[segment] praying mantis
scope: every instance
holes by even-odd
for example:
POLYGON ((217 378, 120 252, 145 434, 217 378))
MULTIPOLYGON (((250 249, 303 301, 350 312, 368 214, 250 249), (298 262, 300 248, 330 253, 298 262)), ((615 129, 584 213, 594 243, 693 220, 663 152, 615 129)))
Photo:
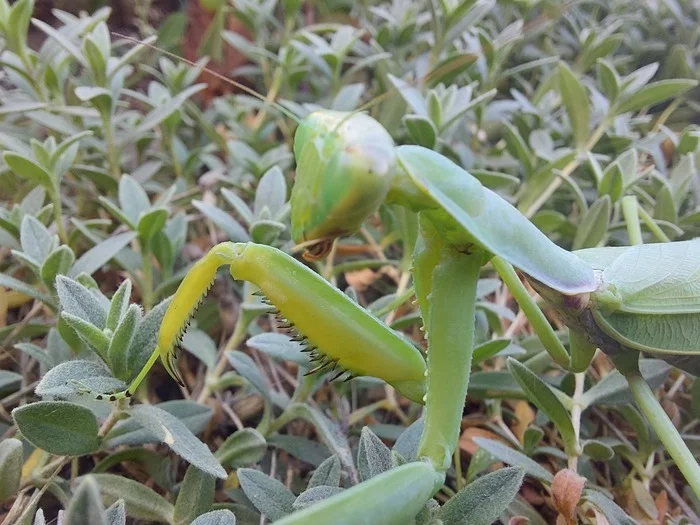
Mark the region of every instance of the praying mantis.
POLYGON ((382 379, 410 399, 425 404, 424 425, 416 461, 393 469, 279 521, 284 524, 348 523, 407 523, 442 486, 456 446, 471 367, 477 282, 483 265, 491 264, 504 280, 557 364, 572 372, 585 371, 597 348, 609 355, 628 380, 634 398, 696 494, 700 495, 700 468, 639 372, 638 359, 642 352, 664 358, 686 370, 697 370, 698 339, 700 335, 700 240, 616 248, 596 248, 570 253, 552 242, 511 205, 443 155, 419 146, 396 146, 387 131, 375 120, 362 112, 346 113, 322 110, 301 121, 295 135, 296 180, 291 199, 293 240, 307 245, 306 258, 324 258, 336 238, 356 232, 383 202, 406 207, 418 213, 420 234, 413 256, 413 279, 428 348, 426 357, 413 345, 305 265, 276 248, 250 243, 225 242, 215 246, 190 269, 172 300, 161 327, 157 348, 128 391, 111 396, 111 400, 131 395, 159 356, 170 374, 180 382, 176 346, 191 315, 213 281, 219 267, 227 265, 234 279, 252 282, 276 310, 280 326, 290 331, 319 364, 313 372, 371 376, 382 379), (570 330, 570 353, 565 350, 516 274, 516 269, 558 311, 570 330))
MULTIPOLYGON (((638 360, 642 353, 661 358, 696 376, 700 370, 700 239, 660 244, 594 248, 570 252, 556 245, 518 210, 444 155, 420 146, 397 146, 382 125, 363 111, 345 112, 318 110, 299 122, 294 138, 296 173, 291 199, 291 230, 293 242, 305 246, 308 261, 325 258, 337 238, 355 233, 384 203, 407 208, 418 214, 419 234, 413 253, 412 277, 427 346, 427 355, 304 264, 274 247, 252 243, 223 242, 215 246, 189 270, 171 301, 160 328, 157 347, 126 391, 98 396, 114 402, 132 396, 159 357, 173 379, 183 384, 177 364, 179 343, 194 312, 209 289, 220 267, 227 266, 233 279, 255 284, 265 303, 274 308, 278 326, 299 341, 317 364, 309 373, 333 373, 333 378, 364 376, 380 378, 411 400, 425 405, 423 428, 416 461, 402 465, 275 522, 286 525, 340 523, 349 525, 375 523, 402 525, 411 521, 443 484, 456 447, 471 368, 477 283, 483 266, 491 265, 505 283, 555 363, 571 373, 585 372, 598 349, 606 353, 628 380, 633 397, 696 495, 700 498, 700 467, 640 373, 638 360), (569 352, 565 349, 523 282, 521 276, 556 310, 569 329, 569 352)), ((225 79, 268 104, 268 100, 229 79, 225 79)), ((282 113, 290 113, 273 102, 282 113)))

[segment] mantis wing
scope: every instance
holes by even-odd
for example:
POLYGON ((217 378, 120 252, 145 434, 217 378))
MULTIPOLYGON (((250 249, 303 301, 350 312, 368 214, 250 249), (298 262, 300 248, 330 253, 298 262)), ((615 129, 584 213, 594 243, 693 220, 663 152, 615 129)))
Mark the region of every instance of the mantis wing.
POLYGON ((613 292, 616 302, 614 311, 641 314, 657 315, 672 314, 700 314, 700 239, 688 241, 640 245, 624 248, 606 248, 583 250, 575 253, 588 262, 596 269, 603 270, 603 289, 613 292))
POLYGON ((446 226, 448 236, 452 234, 462 238, 464 243, 473 242, 492 254, 497 255, 539 282, 565 295, 572 295, 595 291, 596 281, 593 270, 586 262, 556 245, 510 204, 495 193, 485 187, 467 172, 448 159, 433 151, 418 146, 403 146, 397 148, 399 162, 413 182, 425 196, 429 196, 440 209, 432 212, 436 220, 446 226), (456 222, 459 227, 457 232, 449 232, 451 222, 456 222), (441 219, 441 215, 446 214, 447 221, 441 219))

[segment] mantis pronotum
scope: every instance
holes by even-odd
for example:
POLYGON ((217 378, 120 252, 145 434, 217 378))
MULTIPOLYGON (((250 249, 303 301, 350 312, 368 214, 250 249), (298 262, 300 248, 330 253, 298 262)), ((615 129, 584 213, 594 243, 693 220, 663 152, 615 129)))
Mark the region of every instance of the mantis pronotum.
POLYGON ((578 373, 586 369, 597 347, 609 354, 630 382, 631 391, 696 494, 700 497, 700 469, 640 374, 637 361, 642 352, 655 354, 685 369, 697 372, 697 341, 700 336, 700 240, 622 248, 602 248, 570 253, 553 243, 511 205, 443 155, 419 146, 397 146, 380 123, 362 112, 344 113, 318 110, 300 122, 295 137, 296 180, 292 195, 292 235, 295 242, 307 244, 307 257, 324 258, 336 238, 355 232, 385 202, 407 207, 419 214, 420 234, 413 257, 413 280, 428 343, 427 360, 409 343, 301 263, 274 248, 250 243, 223 243, 216 246, 192 268, 177 291, 161 327, 158 348, 127 392, 111 395, 112 400, 131 395, 160 355, 168 372, 180 382, 176 361, 176 345, 194 309, 206 292, 220 266, 228 264, 233 278, 254 283, 278 312, 280 324, 302 341, 319 363, 315 371, 374 376, 385 380, 408 398, 425 404, 425 423, 416 462, 404 465, 278 522, 288 524, 338 522, 338 510, 357 497, 364 504, 342 523, 407 523, 441 486, 455 450, 471 366, 476 285, 481 267, 490 261, 527 312, 558 365, 578 373), (545 299, 557 306, 571 331, 571 353, 564 352, 548 324, 535 319, 539 311, 516 277, 514 268, 521 272, 545 299))

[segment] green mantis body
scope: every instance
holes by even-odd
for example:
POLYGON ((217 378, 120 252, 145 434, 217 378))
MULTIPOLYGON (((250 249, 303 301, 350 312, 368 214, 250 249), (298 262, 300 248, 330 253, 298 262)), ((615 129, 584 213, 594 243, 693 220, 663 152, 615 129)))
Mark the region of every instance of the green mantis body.
MULTIPOLYGON (((649 402, 635 364, 640 351, 671 357, 693 357, 700 330, 700 241, 625 248, 609 248, 570 253, 554 244, 518 211, 453 162, 431 150, 414 146, 396 146, 381 125, 366 115, 322 111, 311 115, 301 123, 295 138, 297 173, 292 198, 292 234, 295 242, 313 242, 308 256, 323 257, 337 237, 355 232, 383 201, 403 206, 419 213, 420 235, 413 258, 413 279, 428 344, 427 359, 412 345, 299 262, 273 248, 252 244, 223 243, 213 248, 188 274, 175 296, 161 328, 158 349, 168 371, 177 379, 175 346, 187 322, 221 265, 229 265, 233 278, 253 282, 278 310, 282 325, 295 331, 320 363, 317 371, 346 370, 352 375, 368 375, 382 378, 410 399, 425 403, 425 423, 418 451, 418 462, 404 465, 278 522, 286 524, 361 523, 407 523, 441 486, 455 450, 470 373, 477 283, 481 267, 491 260, 503 277, 517 267, 546 299, 557 305, 579 342, 626 359, 626 375, 633 378, 638 401, 649 402)), ((558 364, 576 371, 585 370, 593 353, 569 356, 553 342, 548 346, 558 364)), ((677 463, 693 459, 680 439, 667 446, 677 463)), ((512 290, 525 312, 542 315, 522 290, 512 290)), ((679 465, 696 492, 700 492, 698 469, 679 465)), ((543 341, 552 341, 550 328, 539 323, 543 341)))

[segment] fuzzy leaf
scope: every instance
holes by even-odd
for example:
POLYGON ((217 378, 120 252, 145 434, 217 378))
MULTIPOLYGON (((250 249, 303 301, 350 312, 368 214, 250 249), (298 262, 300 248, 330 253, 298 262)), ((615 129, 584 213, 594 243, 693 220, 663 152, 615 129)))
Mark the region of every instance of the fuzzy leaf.
POLYGON ((101 303, 93 293, 81 284, 65 276, 59 276, 56 281, 56 288, 61 305, 62 311, 67 313, 91 324, 100 330, 105 327, 107 313, 101 303))
POLYGON ((108 238, 94 246, 82 255, 75 263, 71 271, 71 276, 76 276, 82 273, 91 275, 98 270, 116 256, 136 238, 136 233, 132 232, 124 232, 108 238))
POLYGON ((141 318, 141 306, 134 304, 128 308, 126 313, 114 332, 107 351, 107 355, 111 370, 117 377, 128 380, 131 372, 128 368, 128 350, 136 332, 136 328, 141 318))
POLYGON ((389 449, 368 427, 364 427, 361 432, 361 436, 359 444, 357 463, 361 481, 365 481, 392 468, 391 457, 391 453, 389 449))
POLYGON ((164 498, 148 487, 138 482, 119 475, 107 474, 92 474, 91 477, 96 481, 105 502, 110 504, 120 500, 124 501, 127 516, 137 519, 160 522, 172 523, 174 510, 173 506, 164 498))
POLYGON ((335 486, 329 486, 319 485, 321 486, 312 487, 301 493, 296 499, 293 504, 295 510, 299 510, 305 508, 325 499, 333 496, 343 491, 345 489, 335 486))
POLYGON ((590 111, 588 95, 585 89, 576 75, 564 62, 560 62, 559 69, 559 83, 560 93, 570 121, 576 145, 579 148, 583 148, 587 140, 588 136, 590 121, 590 111))
POLYGON ((0 442, 0 502, 4 502, 13 497, 19 491, 23 462, 23 446, 20 440, 13 438, 7 438, 0 442))
POLYGON ((108 525, 105 515, 105 509, 101 499, 98 485, 91 476, 86 476, 78 487, 66 511, 64 518, 66 523, 78 525, 108 525))
POLYGON ((41 266, 53 249, 55 243, 53 235, 35 218, 29 215, 25 215, 21 223, 20 232, 20 241, 24 254, 30 257, 41 266))
POLYGON ((697 85, 697 81, 688 79, 671 79, 652 83, 643 87, 622 100, 616 109, 616 113, 619 114, 637 110, 645 107, 654 105, 667 99, 679 96, 697 85))
POLYGON ((66 398, 83 390, 87 390, 94 394, 102 394, 125 390, 127 385, 112 376, 111 372, 105 368, 102 364, 84 360, 73 360, 59 364, 47 372, 36 387, 36 394, 43 397, 48 396, 58 398, 66 398))
POLYGON ((215 487, 216 485, 215 478, 191 465, 186 473, 178 494, 174 509, 174 521, 176 525, 188 525, 196 518, 210 509, 214 500, 215 487))
POLYGON ((201 515, 190 524, 192 525, 236 525, 236 516, 231 511, 223 509, 224 510, 217 510, 201 515))
POLYGON ((553 479, 553 475, 538 463, 521 453, 497 441, 489 439, 476 437, 472 440, 482 448, 498 459, 509 465, 523 468, 526 474, 536 478, 550 484, 553 479))
POLYGON ((526 471, 518 467, 510 467, 501 469, 478 479, 469 484, 446 503, 438 512, 436 517, 446 525, 491 525, 508 506, 518 493, 526 471))
POLYGON ((341 470, 341 466, 338 456, 333 455, 322 462, 313 474, 310 480, 307 488, 312 488, 318 486, 332 486, 336 487, 340 484, 341 470))
POLYGON ((129 307, 132 285, 131 280, 127 279, 122 282, 122 283, 112 297, 109 311, 106 322, 106 328, 114 331, 129 307))
POLYGON ((248 498, 259 511, 272 521, 278 520, 294 511, 293 505, 296 498, 281 482, 261 472, 251 469, 238 469, 238 476, 241 486, 245 494, 248 498))
POLYGON ((267 449, 267 443, 264 436, 254 429, 250 428, 245 428, 235 432, 229 436, 219 448, 215 454, 216 459, 223 464, 236 468, 257 463, 264 455, 267 449))
POLYGON ((556 395, 547 384, 543 382, 540 378, 524 365, 512 358, 508 358, 508 368, 527 395, 530 400, 552 420, 562 436, 565 446, 570 453, 576 453, 577 442, 575 433, 571 419, 567 410, 556 395))
POLYGON ((152 405, 139 405, 131 410, 131 417, 147 430, 156 438, 167 445, 175 452, 197 468, 216 477, 224 479, 228 476, 226 472, 204 443, 199 440, 179 419, 162 409, 152 405))
POLYGON ((71 403, 59 401, 41 401, 16 408, 12 413, 13 418, 24 438, 35 446, 56 455, 79 456, 91 453, 98 449, 100 442, 98 435, 98 425, 94 414, 87 408, 71 403))

